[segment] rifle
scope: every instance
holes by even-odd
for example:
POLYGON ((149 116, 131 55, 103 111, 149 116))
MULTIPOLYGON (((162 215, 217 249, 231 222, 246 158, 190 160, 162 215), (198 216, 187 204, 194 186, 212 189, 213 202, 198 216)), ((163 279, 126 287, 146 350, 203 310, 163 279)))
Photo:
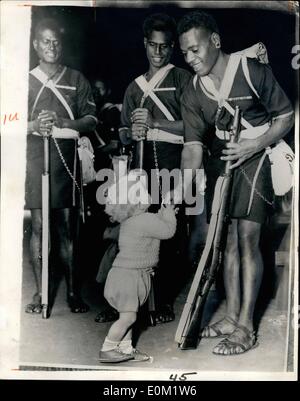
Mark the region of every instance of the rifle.
MULTIPOLYGON (((155 309, 156 311, 155 304, 154 285, 154 281, 152 277, 151 278, 151 287, 148 299, 148 310, 150 323, 151 327, 156 325, 155 314, 155 309)), ((144 153, 144 143, 145 139, 142 139, 136 143, 136 166, 137 164, 139 170, 142 171, 143 167, 144 153)), ((145 94, 144 94, 141 99, 139 107, 142 108, 144 104, 146 98, 145 94)))
POLYGON ((50 189, 49 180, 49 136, 43 136, 44 148, 44 168, 42 176, 42 318, 46 319, 50 317, 49 304, 49 261, 49 246, 50 242, 49 235, 49 220, 50 216, 49 211, 49 193, 50 189))
MULTIPOLYGON (((226 161, 224 174, 219 176, 215 186, 211 217, 205 246, 186 301, 179 323, 175 336, 175 341, 181 349, 195 349, 198 345, 202 314, 206 299, 210 288, 213 283, 222 260, 223 252, 225 246, 228 223, 228 213, 232 182, 232 170, 229 169, 233 161, 226 161)), ((240 131, 241 112, 238 106, 236 106, 232 126, 230 132, 230 143, 237 142, 240 131)))

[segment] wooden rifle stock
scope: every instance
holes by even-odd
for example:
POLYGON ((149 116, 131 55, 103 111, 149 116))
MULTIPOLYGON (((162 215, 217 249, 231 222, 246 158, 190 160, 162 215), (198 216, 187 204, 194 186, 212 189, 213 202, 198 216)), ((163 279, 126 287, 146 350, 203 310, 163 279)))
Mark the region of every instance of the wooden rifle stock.
MULTIPOLYGON (((213 200, 211 217, 205 246, 186 301, 179 323, 175 336, 175 340, 181 349, 194 349, 198 346, 203 308, 210 288, 215 279, 217 272, 222 260, 222 255, 225 245, 227 226, 229 202, 231 192, 232 172, 230 168, 232 161, 227 161, 225 167, 225 171, 223 175, 219 177, 216 183, 213 200)), ((241 113, 239 107, 236 106, 232 125, 230 133, 230 142, 237 142, 240 130, 241 113)))

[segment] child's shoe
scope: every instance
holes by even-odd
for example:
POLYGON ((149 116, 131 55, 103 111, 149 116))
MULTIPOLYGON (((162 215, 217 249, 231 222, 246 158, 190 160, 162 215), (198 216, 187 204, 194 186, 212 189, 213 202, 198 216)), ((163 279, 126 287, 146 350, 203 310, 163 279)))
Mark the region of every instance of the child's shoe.
POLYGON ((122 352, 119 348, 117 348, 107 351, 100 351, 99 356, 99 362, 104 363, 117 363, 124 362, 129 360, 133 360, 134 358, 133 354, 126 354, 122 352))
POLYGON ((145 353, 142 352, 134 348, 130 354, 127 355, 131 355, 133 359, 132 358, 132 362, 141 362, 150 360, 151 357, 145 353))

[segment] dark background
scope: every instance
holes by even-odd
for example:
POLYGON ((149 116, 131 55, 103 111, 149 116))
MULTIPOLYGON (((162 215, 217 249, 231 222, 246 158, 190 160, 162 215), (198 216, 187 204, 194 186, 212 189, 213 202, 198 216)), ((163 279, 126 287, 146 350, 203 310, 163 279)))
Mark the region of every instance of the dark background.
MULTIPOLYGON (((166 12, 178 21, 187 12, 196 8, 180 8, 174 5, 163 4, 154 6, 140 7, 76 7, 54 6, 32 7, 32 27, 43 17, 55 17, 65 28, 64 58, 63 62, 70 67, 81 71, 88 79, 92 79, 95 75, 100 75, 107 79, 111 82, 113 97, 116 102, 121 102, 126 88, 133 79, 147 70, 147 61, 143 44, 142 24, 145 17, 154 12, 166 12)), ((202 10, 212 14, 216 19, 219 26, 222 40, 222 46, 225 52, 234 52, 250 46, 260 41, 264 43, 268 50, 269 60, 277 79, 292 101, 296 100, 296 72, 291 66, 293 55, 291 51, 295 44, 295 16, 286 12, 242 8, 220 9, 206 8, 202 10)), ((171 62, 180 67, 189 68, 185 63, 177 45, 171 62)), ((31 45, 30 62, 30 68, 34 67, 38 61, 31 45)))

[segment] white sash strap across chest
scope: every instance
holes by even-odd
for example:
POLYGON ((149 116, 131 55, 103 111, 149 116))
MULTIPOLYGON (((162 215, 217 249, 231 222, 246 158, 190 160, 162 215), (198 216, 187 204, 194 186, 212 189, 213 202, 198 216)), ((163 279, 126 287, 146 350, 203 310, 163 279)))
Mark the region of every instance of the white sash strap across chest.
MULTIPOLYGON (((57 88, 64 88, 73 90, 77 88, 67 86, 57 85, 56 84, 61 78, 66 71, 66 67, 64 67, 58 78, 57 78, 55 82, 47 77, 47 76, 40 68, 36 67, 36 68, 29 72, 43 84, 34 102, 33 111, 36 106, 38 100, 42 92, 45 87, 49 88, 55 95, 64 107, 68 114, 71 120, 74 120, 74 115, 66 100, 64 99, 63 95, 59 92, 57 88)), ((59 128, 54 126, 52 130, 52 135, 54 138, 71 139, 76 139, 80 136, 77 131, 67 128, 59 128)), ((40 136, 39 132, 34 132, 31 134, 35 135, 40 136)))
MULTIPOLYGON (((218 102, 219 107, 223 107, 232 115, 234 115, 234 109, 228 102, 229 97, 237 70, 240 63, 242 61, 242 66, 245 77, 248 83, 251 82, 250 78, 245 55, 239 54, 231 54, 229 59, 221 85, 220 90, 217 91, 212 80, 207 76, 200 78, 199 83, 204 93, 210 98, 218 102)), ((241 119, 241 123, 244 128, 240 134, 240 138, 245 139, 254 139, 264 134, 269 128, 269 122, 260 126, 255 127, 242 117, 241 119)), ((230 135, 228 131, 220 130, 216 127, 216 135, 219 139, 226 140, 230 140, 230 135)), ((251 83, 251 88, 258 98, 259 96, 251 83)))
POLYGON ((162 68, 153 76, 149 82, 145 79, 146 78, 142 75, 135 79, 135 81, 143 92, 143 96, 145 100, 149 96, 160 110, 165 116, 169 121, 176 121, 172 115, 167 108, 154 92, 162 90, 166 91, 167 90, 174 90, 174 87, 168 88, 159 88, 159 86, 163 81, 171 69, 175 66, 169 63, 168 65, 162 68))
POLYGON ((59 91, 57 88, 56 84, 61 78, 65 72, 66 71, 66 67, 65 66, 55 83, 51 78, 50 80, 47 76, 40 68, 37 67, 30 72, 30 73, 43 84, 42 90, 46 87, 50 89, 61 103, 64 107, 68 114, 71 120, 74 120, 74 115, 70 107, 67 102, 63 96, 59 91))

